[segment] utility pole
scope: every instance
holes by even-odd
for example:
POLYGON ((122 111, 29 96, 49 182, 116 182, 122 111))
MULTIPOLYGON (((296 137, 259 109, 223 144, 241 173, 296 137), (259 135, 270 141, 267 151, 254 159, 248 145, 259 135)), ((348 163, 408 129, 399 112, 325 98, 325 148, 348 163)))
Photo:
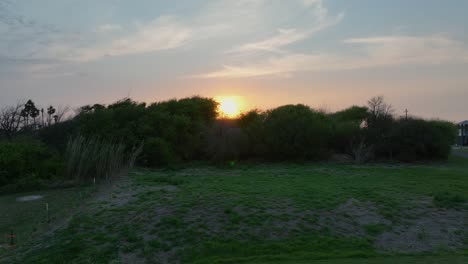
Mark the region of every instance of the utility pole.
POLYGON ((408 120, 408 111, 409 113, 408 109, 405 109, 405 119, 408 120))

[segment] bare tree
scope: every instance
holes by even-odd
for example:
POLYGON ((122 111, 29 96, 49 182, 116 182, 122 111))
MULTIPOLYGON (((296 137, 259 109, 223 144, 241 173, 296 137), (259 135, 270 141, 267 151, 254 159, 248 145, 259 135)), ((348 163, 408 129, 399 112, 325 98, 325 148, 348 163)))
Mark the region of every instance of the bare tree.
POLYGON ((386 120, 391 120, 393 117, 394 110, 392 106, 391 105, 386 103, 383 96, 378 96, 371 98, 368 102, 368 106, 369 114, 367 122, 367 126, 370 127, 377 125, 378 125, 379 121, 386 120))
POLYGON ((8 139, 10 139, 21 130, 24 125, 25 119, 23 112, 24 104, 19 103, 14 106, 6 107, 0 110, 0 132, 8 139))
POLYGON ((69 106, 65 106, 59 105, 61 106, 58 106, 55 112, 55 115, 53 115, 53 118, 56 124, 67 119, 73 116, 72 112, 71 114, 71 109, 69 106))

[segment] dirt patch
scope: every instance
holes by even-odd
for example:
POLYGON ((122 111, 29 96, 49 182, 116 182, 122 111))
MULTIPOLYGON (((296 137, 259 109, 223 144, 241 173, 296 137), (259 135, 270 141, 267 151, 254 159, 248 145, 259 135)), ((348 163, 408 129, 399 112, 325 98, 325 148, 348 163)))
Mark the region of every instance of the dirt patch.
POLYGON ((318 224, 320 228, 328 230, 331 234, 349 237, 354 236, 359 237, 364 236, 367 234, 364 226, 369 225, 390 225, 393 223, 386 219, 377 212, 377 208, 373 203, 367 202, 362 202, 356 199, 350 198, 344 203, 340 205, 335 209, 331 211, 320 212, 319 217, 318 224))
MULTIPOLYGON (((119 261, 114 263, 127 263, 138 264, 142 264, 147 263, 146 260, 138 256, 138 254, 132 253, 125 253, 119 252, 119 261)), ((163 263, 165 263, 164 261, 163 263)))
POLYGON ((385 232, 378 236, 375 242, 375 246, 378 250, 404 253, 409 253, 426 252, 440 250, 454 250, 463 247, 466 236, 468 221, 467 212, 463 210, 446 209, 446 210, 427 207, 423 208, 413 209, 406 214, 411 215, 411 219, 405 219, 402 224, 394 226, 391 231, 385 232))
POLYGON ((101 191, 98 196, 96 200, 98 204, 100 204, 103 208, 120 207, 127 205, 134 199, 136 195, 141 193, 157 191, 170 192, 174 192, 178 191, 178 187, 173 185, 151 186, 141 186, 132 184, 131 180, 127 177, 123 177, 112 184, 108 185, 105 191, 101 191))
POLYGON ((387 252, 410 253, 433 252, 439 250, 455 250, 463 247, 467 237, 468 213, 466 210, 442 209, 431 207, 432 203, 426 200, 416 201, 411 204, 411 208, 403 210, 402 215, 406 217, 397 220, 393 223, 379 214, 377 208, 373 203, 367 202, 363 202, 351 198, 333 210, 319 213, 318 225, 323 229, 328 230, 331 234, 336 235, 350 237, 370 237, 374 242, 374 247, 381 251, 387 252), (382 226, 387 228, 376 234, 369 234, 365 226, 382 226))

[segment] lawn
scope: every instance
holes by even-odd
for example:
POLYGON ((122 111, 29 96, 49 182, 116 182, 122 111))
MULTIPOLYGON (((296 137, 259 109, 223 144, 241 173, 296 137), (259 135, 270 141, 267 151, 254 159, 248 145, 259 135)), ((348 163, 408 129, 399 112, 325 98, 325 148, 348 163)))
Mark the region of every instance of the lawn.
MULTIPOLYGON (((115 182, 112 188, 104 188, 96 195, 86 200, 86 206, 71 219, 67 227, 59 230, 52 235, 44 235, 34 240, 34 249, 29 245, 20 246, 8 260, 20 263, 162 263, 332 263, 340 264, 365 263, 468 263, 468 223, 468 160, 454 157, 446 163, 407 165, 342 165, 325 163, 315 164, 238 164, 233 166, 217 167, 195 165, 169 170, 135 169, 129 176, 115 182)), ((3 205, 14 198, 2 197, 3 205)))
POLYGON ((6 195, 0 196, 0 233, 2 236, 1 245, 9 244, 11 242, 5 243, 6 235, 12 232, 16 237, 15 244, 20 247, 32 239, 62 223, 73 211, 80 203, 81 198, 89 196, 90 188, 68 188, 64 189, 6 195), (29 196, 42 196, 37 199, 29 201, 21 201, 21 198, 29 196), (49 212, 46 211, 46 205, 49 212))
POLYGON ((468 262, 468 257, 464 256, 404 256, 402 257, 387 257, 365 258, 341 259, 337 259, 317 260, 313 261, 309 260, 279 261, 255 262, 251 263, 262 264, 317 264, 464 264, 468 262))

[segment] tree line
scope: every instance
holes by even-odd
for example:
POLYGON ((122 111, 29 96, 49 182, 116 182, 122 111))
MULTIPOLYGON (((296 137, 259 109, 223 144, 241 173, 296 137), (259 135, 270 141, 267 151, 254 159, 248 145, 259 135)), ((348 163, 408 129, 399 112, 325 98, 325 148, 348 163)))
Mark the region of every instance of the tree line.
POLYGON ((81 174, 91 175, 89 171, 109 170, 102 174, 117 173, 110 168, 116 166, 116 161, 123 162, 128 159, 141 166, 154 167, 171 165, 194 161, 204 161, 221 163, 246 160, 267 162, 327 160, 339 154, 354 162, 385 161, 397 161, 410 162, 443 159, 448 158, 456 133, 455 125, 446 121, 396 117, 392 108, 382 97, 373 97, 366 106, 353 106, 343 110, 330 113, 314 109, 306 105, 287 105, 264 111, 252 110, 235 119, 218 119, 218 103, 211 98, 191 97, 148 104, 124 99, 109 105, 96 104, 83 106, 77 110, 75 115, 66 117, 65 113, 52 107, 39 108, 30 100, 24 104, 3 108, 0 113, 0 185, 26 183, 73 177, 72 172, 82 170, 81 174), (92 163, 87 159, 90 155, 96 157, 92 163), (120 152, 120 156, 111 155, 120 152))
POLYGON ((23 132, 36 130, 59 123, 65 116, 70 109, 67 107, 59 107, 58 109, 53 106, 50 106, 45 109, 36 107, 36 104, 31 100, 29 100, 25 103, 19 103, 14 106, 3 107, 0 111, 0 136, 10 140, 14 137, 23 132))

